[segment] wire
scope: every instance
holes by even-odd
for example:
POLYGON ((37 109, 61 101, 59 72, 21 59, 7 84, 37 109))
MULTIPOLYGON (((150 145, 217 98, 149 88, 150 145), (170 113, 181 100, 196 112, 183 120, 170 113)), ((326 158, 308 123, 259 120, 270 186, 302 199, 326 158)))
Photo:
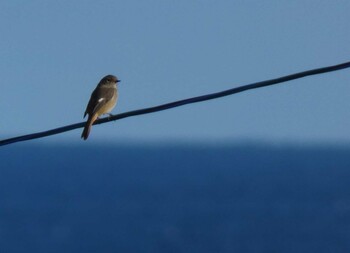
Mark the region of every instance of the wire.
MULTIPOLYGON (((164 104, 152 107, 145 108, 127 112, 100 119, 95 121, 94 125, 101 124, 129 117, 152 113, 169 109, 189 104, 215 99, 253 89, 260 88, 297 79, 313 75, 321 74, 341 70, 350 67, 350 62, 347 62, 339 64, 301 72, 277 78, 245 85, 230 89, 210 94, 189 98, 164 104)), ((0 141, 0 146, 36 139, 69 131, 86 126, 85 122, 81 122, 41 132, 34 133, 6 139, 0 141)))

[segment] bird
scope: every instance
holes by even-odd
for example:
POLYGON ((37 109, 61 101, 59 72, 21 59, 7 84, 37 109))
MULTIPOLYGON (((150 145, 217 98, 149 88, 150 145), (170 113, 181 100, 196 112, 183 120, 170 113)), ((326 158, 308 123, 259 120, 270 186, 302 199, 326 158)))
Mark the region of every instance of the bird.
POLYGON ((116 76, 112 75, 107 75, 101 79, 97 86, 92 93, 84 114, 84 119, 88 114, 88 118, 82 133, 81 138, 85 140, 87 139, 90 133, 91 128, 93 124, 101 115, 105 114, 109 114, 115 106, 117 102, 118 96, 118 92, 117 85, 120 81, 116 76))

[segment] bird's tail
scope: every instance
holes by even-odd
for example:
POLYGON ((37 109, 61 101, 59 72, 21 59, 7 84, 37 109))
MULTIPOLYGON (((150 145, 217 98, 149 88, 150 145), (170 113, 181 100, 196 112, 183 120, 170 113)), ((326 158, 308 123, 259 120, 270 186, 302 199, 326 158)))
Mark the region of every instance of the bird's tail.
POLYGON ((82 133, 81 138, 85 140, 87 139, 90 133, 91 128, 93 124, 97 118, 97 114, 95 114, 91 116, 89 114, 89 117, 85 125, 84 129, 82 133))

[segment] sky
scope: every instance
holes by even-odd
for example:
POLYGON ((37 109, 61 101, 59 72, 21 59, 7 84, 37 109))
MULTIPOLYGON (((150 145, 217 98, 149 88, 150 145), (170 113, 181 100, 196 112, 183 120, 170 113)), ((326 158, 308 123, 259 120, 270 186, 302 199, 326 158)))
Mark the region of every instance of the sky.
MULTIPOLYGON (((0 115, 0 139, 47 130, 83 121, 83 114, 92 91, 103 76, 113 74, 122 80, 119 87, 119 101, 112 113, 115 114, 223 90, 310 69, 342 63, 350 60, 350 36, 349 32, 350 16, 350 1, 333 0, 325 1, 284 0, 258 1, 222 1, 190 0, 166 1, 162 0, 142 1, 24 1, 0 1, 0 115)), ((317 142, 350 143, 350 69, 336 72, 310 77, 246 92, 223 98, 94 126, 88 141, 93 143, 100 141, 118 142, 122 140, 145 141, 179 140, 192 141, 229 141, 246 140, 255 141, 313 143, 317 142)), ((74 143, 84 143, 80 138, 82 128, 31 142, 66 141, 74 143)))

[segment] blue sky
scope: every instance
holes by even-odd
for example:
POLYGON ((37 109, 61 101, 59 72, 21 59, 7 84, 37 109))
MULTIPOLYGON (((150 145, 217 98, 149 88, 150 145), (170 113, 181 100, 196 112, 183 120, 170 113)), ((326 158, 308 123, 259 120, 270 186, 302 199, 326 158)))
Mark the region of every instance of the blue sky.
MULTIPOLYGON (((227 89, 246 84, 305 70, 350 61, 349 1, 142 1, 14 1, 0 1, 0 113, 2 117, 0 125, 2 138, 46 130, 82 121, 82 116, 91 93, 100 79, 107 74, 117 75, 122 81, 119 88, 120 96, 118 104, 112 113, 118 113, 227 89)), ((348 143, 350 139, 350 75, 348 70, 298 80, 280 85, 255 90, 216 100, 100 125, 93 128, 89 141, 150 140, 218 140, 222 141, 251 140, 309 142, 335 142, 348 143)), ((46 138, 41 141, 65 141, 80 142, 81 129, 46 138)))

